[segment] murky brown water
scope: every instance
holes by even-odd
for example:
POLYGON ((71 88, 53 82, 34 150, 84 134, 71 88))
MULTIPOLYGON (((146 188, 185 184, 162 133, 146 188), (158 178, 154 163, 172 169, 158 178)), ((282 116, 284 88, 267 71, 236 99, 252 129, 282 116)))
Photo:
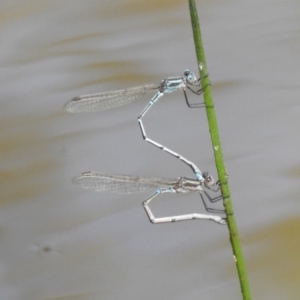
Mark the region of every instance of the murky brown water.
MULTIPOLYGON (((161 225, 150 225, 141 205, 149 193, 120 196, 81 190, 71 184, 71 176, 86 170, 135 175, 173 177, 193 174, 185 165, 143 141, 136 120, 151 95, 127 106, 101 113, 69 115, 62 112, 63 104, 75 95, 123 88, 148 83, 157 83, 165 77, 181 75, 185 68, 197 69, 192 38, 187 1, 73 1, 27 1, 2 1, 1 8, 1 129, 0 137, 1 164, 0 259, 1 277, 0 298, 9 300, 60 299, 205 299, 241 299, 226 228, 207 222, 185 222, 161 225)), ((218 1, 210 2, 198 1, 198 9, 223 146, 237 221, 240 229, 254 299, 299 299, 299 187, 299 122, 300 6, 297 1, 218 1)), ((145 124, 149 137, 180 153, 194 162, 203 170, 215 171, 204 109, 187 109, 181 94, 177 93, 160 101, 146 117, 145 124)), ((169 195, 152 204, 156 215, 178 214, 204 211, 197 195, 169 195)))

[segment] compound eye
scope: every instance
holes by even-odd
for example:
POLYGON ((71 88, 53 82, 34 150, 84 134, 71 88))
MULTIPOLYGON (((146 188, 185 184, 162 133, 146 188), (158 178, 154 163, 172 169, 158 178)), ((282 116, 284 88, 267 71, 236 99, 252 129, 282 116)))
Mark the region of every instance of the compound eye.
POLYGON ((202 175, 204 179, 205 183, 206 186, 210 186, 215 184, 215 181, 212 175, 211 175, 207 172, 203 172, 202 175))
POLYGON ((188 69, 187 68, 184 72, 184 76, 186 76, 186 77, 190 75, 190 70, 188 69))
POLYGON ((210 177, 205 180, 205 184, 206 186, 210 186, 214 185, 214 181, 212 177, 210 177))
POLYGON ((207 183, 210 183, 212 181, 212 177, 210 176, 205 179, 207 183))
POLYGON ((202 175, 204 179, 207 179, 209 176, 210 178, 210 176, 208 172, 203 172, 202 175))

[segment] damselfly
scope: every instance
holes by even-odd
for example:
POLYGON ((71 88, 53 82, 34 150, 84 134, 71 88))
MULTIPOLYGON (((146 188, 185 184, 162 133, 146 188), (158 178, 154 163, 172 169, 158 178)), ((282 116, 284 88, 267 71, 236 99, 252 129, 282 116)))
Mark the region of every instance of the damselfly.
POLYGON ((199 79, 189 70, 185 70, 183 77, 170 77, 162 80, 160 84, 152 84, 120 90, 85 95, 76 97, 70 100, 64 107, 67 112, 76 113, 100 111, 117 107, 133 102, 148 92, 153 92, 157 91, 151 100, 148 106, 154 103, 165 94, 174 92, 179 90, 183 91, 187 105, 191 108, 203 107, 203 103, 191 104, 189 103, 186 92, 186 88, 199 96, 203 90, 199 88, 200 77, 199 79), (192 89, 196 86, 196 90, 192 89))
POLYGON ((177 179, 155 178, 145 178, 137 176, 108 174, 96 172, 85 172, 73 178, 73 183, 87 189, 91 189, 103 192, 111 192, 123 194, 128 194, 146 191, 150 189, 157 188, 156 192, 146 199, 143 203, 144 208, 149 218, 152 223, 164 223, 198 219, 211 220, 219 224, 226 225, 226 219, 218 215, 194 213, 182 215, 162 217, 156 218, 149 207, 151 201, 161 194, 166 193, 176 193, 199 192, 205 208, 207 212, 224 213, 224 211, 208 207, 203 195, 212 203, 216 202, 222 199, 222 195, 212 198, 204 188, 205 188, 215 192, 219 192, 219 182, 215 183, 213 178, 208 172, 203 172, 201 179, 196 179, 185 177, 180 177, 177 179), (215 184, 218 189, 212 189, 215 184))

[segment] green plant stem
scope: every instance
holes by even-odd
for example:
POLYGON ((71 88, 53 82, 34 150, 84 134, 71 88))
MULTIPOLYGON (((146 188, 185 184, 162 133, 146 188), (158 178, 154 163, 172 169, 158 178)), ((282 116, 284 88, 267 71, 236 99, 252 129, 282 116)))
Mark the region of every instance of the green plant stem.
POLYGON ((207 70, 206 63, 199 22, 195 2, 194 0, 189 0, 190 13, 195 46, 198 65, 201 78, 203 92, 209 127, 217 171, 221 186, 221 190, 223 198, 230 236, 230 240, 237 269, 239 278, 242 295, 244 300, 250 300, 251 298, 250 289, 247 276, 241 245, 238 234, 237 226, 235 221, 228 183, 226 169, 224 163, 219 135, 215 110, 211 92, 210 82, 207 70))

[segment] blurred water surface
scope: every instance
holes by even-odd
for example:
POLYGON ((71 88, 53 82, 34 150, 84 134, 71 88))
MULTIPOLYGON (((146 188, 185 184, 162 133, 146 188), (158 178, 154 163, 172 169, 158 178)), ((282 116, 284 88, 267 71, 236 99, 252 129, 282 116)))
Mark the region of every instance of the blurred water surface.
MULTIPOLYGON (((76 95, 117 89, 149 83, 157 83, 165 77, 181 75, 186 68, 197 71, 187 1, 105 1, 55 1, 12 1, 0 2, 1 63, 1 116, 0 149, 1 153, 0 268, 0 298, 9 300, 60 299, 196 299, 241 299, 237 277, 226 229, 211 222, 197 221, 151 226, 142 208, 142 202, 150 193, 120 196, 81 190, 71 184, 71 176, 87 170, 134 175, 174 177, 193 174, 185 165, 143 141, 136 119, 149 100, 150 95, 130 105, 100 113, 69 115, 61 111, 65 102, 76 95)), ((299 133, 300 3, 291 1, 197 1, 207 60, 236 216, 240 231, 254 299, 299 299, 299 257, 299 133)), ((204 109, 187 109, 181 92, 163 98, 144 119, 149 137, 183 155, 203 169, 216 175, 204 109)), ((167 195, 153 203, 153 211, 158 216, 204 211, 197 195, 167 195)))

